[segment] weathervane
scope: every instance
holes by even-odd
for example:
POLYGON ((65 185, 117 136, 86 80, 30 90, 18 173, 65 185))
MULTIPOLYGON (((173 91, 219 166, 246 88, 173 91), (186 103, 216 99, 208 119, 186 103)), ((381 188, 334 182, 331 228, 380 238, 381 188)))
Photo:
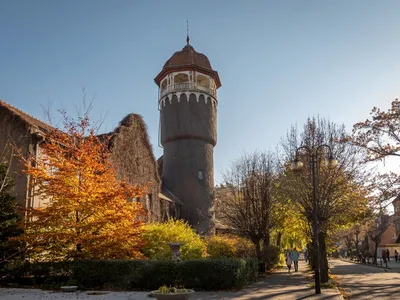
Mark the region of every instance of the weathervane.
POLYGON ((187 39, 186 37, 187 45, 189 45, 190 44, 189 31, 188 18, 187 20, 187 39))

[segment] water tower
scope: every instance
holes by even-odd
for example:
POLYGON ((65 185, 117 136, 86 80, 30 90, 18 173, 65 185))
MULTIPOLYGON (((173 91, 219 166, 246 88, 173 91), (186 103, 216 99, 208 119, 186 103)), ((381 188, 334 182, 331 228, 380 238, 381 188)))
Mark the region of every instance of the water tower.
POLYGON ((158 101, 160 113, 160 140, 163 150, 162 180, 165 187, 181 200, 183 204, 180 213, 180 217, 188 221, 199 233, 210 234, 214 233, 214 183, 213 150, 217 140, 216 128, 217 108, 217 90, 221 85, 218 73, 213 69, 207 57, 203 54, 197 52, 190 44, 187 36, 187 43, 181 51, 176 51, 164 65, 160 73, 156 76, 155 81, 159 88, 159 94, 158 101))

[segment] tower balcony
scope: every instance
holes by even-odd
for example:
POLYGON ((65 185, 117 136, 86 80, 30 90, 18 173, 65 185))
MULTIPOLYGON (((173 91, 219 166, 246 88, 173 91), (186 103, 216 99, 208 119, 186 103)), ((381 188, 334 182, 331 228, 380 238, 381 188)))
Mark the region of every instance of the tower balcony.
POLYGON ((206 86, 204 86, 198 83, 194 82, 185 82, 183 83, 175 83, 173 84, 160 89, 160 93, 159 97, 160 99, 166 95, 166 94, 176 92, 183 92, 190 91, 207 93, 208 94, 215 98, 216 98, 216 90, 206 86))

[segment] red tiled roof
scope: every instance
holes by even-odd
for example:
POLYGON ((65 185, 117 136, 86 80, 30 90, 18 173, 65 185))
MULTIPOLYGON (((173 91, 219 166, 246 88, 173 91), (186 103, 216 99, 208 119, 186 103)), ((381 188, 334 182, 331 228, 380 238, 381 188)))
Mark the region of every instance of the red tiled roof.
POLYGON ((162 71, 156 76, 155 81, 157 85, 160 85, 160 80, 168 73, 173 71, 184 70, 197 70, 213 77, 216 82, 218 88, 221 84, 219 77, 218 72, 213 70, 207 56, 201 53, 195 51, 195 49, 188 43, 182 50, 174 53, 167 61, 164 65, 162 71))
POLYGON ((10 111, 12 114, 17 116, 24 122, 28 125, 35 126, 42 130, 46 131, 50 131, 55 130, 55 128, 44 122, 38 119, 33 117, 9 104, 1 100, 0 101, 0 110, 4 109, 10 111))
POLYGON ((212 69, 211 65, 208 59, 204 54, 196 52, 192 46, 191 45, 187 45, 180 51, 175 52, 172 56, 164 65, 163 69, 170 67, 180 66, 187 65, 195 65, 201 67, 205 69, 212 70, 212 69))

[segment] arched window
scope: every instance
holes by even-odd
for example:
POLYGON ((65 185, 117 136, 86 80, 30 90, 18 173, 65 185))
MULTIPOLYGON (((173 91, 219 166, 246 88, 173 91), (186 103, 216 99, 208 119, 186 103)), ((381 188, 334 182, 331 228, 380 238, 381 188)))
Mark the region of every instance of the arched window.
POLYGON ((197 86, 203 87, 206 88, 210 88, 210 82, 208 77, 204 75, 198 74, 196 80, 197 86))
POLYGON ((189 82, 189 76, 187 74, 183 73, 180 73, 174 76, 174 82, 175 84, 180 83, 185 83, 189 82))
POLYGON ((167 79, 164 79, 161 84, 161 90, 164 90, 167 86, 167 82, 168 84, 167 79))

